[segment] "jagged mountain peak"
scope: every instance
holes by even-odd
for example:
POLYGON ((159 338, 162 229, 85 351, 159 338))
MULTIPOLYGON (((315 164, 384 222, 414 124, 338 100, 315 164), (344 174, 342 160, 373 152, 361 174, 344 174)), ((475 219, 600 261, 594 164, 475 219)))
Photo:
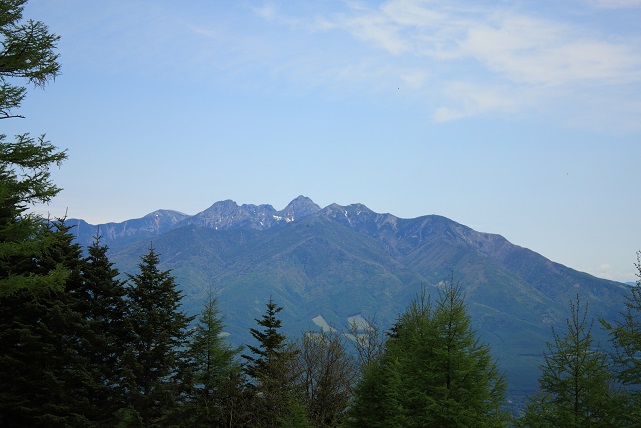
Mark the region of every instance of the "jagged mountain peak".
POLYGON ((299 220, 308 216, 316 213, 322 209, 308 197, 300 195, 289 203, 284 209, 279 212, 280 215, 290 219, 290 221, 294 221, 299 220))
POLYGON ((213 204, 209 207, 200 213, 198 214, 201 214, 207 212, 226 210, 234 210, 240 208, 236 202, 230 199, 225 199, 227 200, 218 201, 213 204))
POLYGON ((300 203, 307 203, 311 204, 316 205, 311 198, 308 197, 303 195, 299 195, 291 201, 288 205, 300 203))
POLYGON ((257 205, 247 204, 239 205, 231 200, 220 201, 215 203, 207 209, 186 220, 185 224, 194 224, 216 229, 246 228, 250 229, 263 230, 302 219, 319 211, 320 207, 309 198, 301 195, 293 200, 281 211, 275 210, 273 206, 268 204, 257 205))
POLYGON ((361 203, 356 203, 346 206, 346 209, 370 213, 373 213, 373 211, 363 204, 361 203))
POLYGON ((185 223, 191 225, 198 225, 215 229, 227 229, 235 227, 244 227, 257 229, 261 229, 261 222, 271 214, 275 212, 274 208, 270 205, 261 205, 259 206, 247 204, 240 206, 234 201, 229 199, 215 203, 205 210, 185 220, 185 223))
POLYGON ((202 212, 192 216, 172 210, 161 209, 150 213, 139 219, 132 219, 124 222, 93 226, 78 220, 77 233, 78 241, 86 246, 98 230, 106 238, 105 242, 115 246, 123 236, 128 238, 126 242, 148 239, 172 229, 188 225, 200 226, 216 230, 235 229, 265 230, 301 220, 314 215, 339 223, 361 232, 375 234, 390 247, 402 252, 410 251, 418 245, 422 245, 436 231, 444 232, 442 237, 461 242, 471 243, 482 252, 496 252, 497 248, 504 246, 506 241, 498 236, 486 236, 444 217, 435 215, 425 216, 414 219, 400 219, 391 214, 378 214, 360 202, 343 206, 333 203, 322 209, 307 196, 301 195, 292 200, 284 209, 277 211, 272 205, 266 204, 257 205, 251 204, 238 205, 235 201, 228 199, 216 202, 202 212), (407 238, 407 248, 399 247, 399 238, 407 238))

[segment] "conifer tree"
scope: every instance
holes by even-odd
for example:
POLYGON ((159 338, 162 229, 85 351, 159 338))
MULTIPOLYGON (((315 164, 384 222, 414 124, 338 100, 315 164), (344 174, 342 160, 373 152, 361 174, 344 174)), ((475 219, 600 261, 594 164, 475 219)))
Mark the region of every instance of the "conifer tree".
MULTIPOLYGON (((86 393, 92 380, 82 349, 86 333, 84 319, 75 309, 74 297, 70 290, 78 277, 81 260, 79 246, 71 244, 72 238, 63 222, 53 223, 28 210, 31 205, 49 202, 60 190, 50 180, 49 168, 60 164, 67 156, 42 137, 34 138, 26 133, 16 136, 14 141, 8 141, 6 135, 0 133, 0 350, 0 426, 31 426, 35 427, 82 426, 89 424, 86 413, 86 393)), ((21 21, 25 0, 0 1, 0 119, 23 117, 13 111, 20 106, 26 94, 26 88, 18 84, 21 80, 42 87, 59 73, 59 66, 55 50, 58 36, 51 34, 41 21, 21 21)))
MULTIPOLYGON (((15 137, 15 141, 8 141, 6 135, 0 133, 0 296, 8 295, 19 290, 25 290, 29 293, 48 292, 52 289, 62 290, 69 272, 59 263, 44 272, 40 265, 42 260, 55 242, 48 225, 40 216, 28 211, 29 205, 49 202, 60 190, 51 182, 49 168, 55 165, 59 166, 67 156, 42 137, 35 138, 26 133, 15 137)), ((20 106, 26 94, 26 88, 18 84, 21 80, 41 87, 57 76, 60 67, 55 50, 58 36, 49 33, 47 28, 42 22, 30 20, 24 23, 22 16, 25 0, 8 0, 0 2, 0 119, 21 116, 12 112, 20 106)))
POLYGON ((439 404, 440 421, 445 426, 504 426, 508 420, 507 413, 502 409, 506 402, 506 383, 491 355, 489 347, 479 343, 479 338, 471 326, 471 318, 467 315, 461 288, 455 285, 453 277, 444 290, 439 293, 439 299, 435 308, 434 321, 437 335, 434 356, 440 363, 433 367, 440 376, 436 384, 435 392, 444 399, 439 404))
POLYGON ((48 222, 38 215, 28 212, 29 205, 39 203, 48 203, 60 190, 51 182, 49 169, 51 165, 59 165, 67 156, 62 152, 58 152, 56 148, 42 138, 36 140, 29 136, 18 136, 16 142, 5 142, 5 135, 0 135, 0 295, 7 295, 24 288, 31 293, 53 289, 62 290, 69 272, 61 262, 45 269, 42 263, 56 242, 48 222))
POLYGON ((20 288, 0 297, 0 395, 0 426, 31 426, 35 427, 64 426, 81 426, 90 423, 91 415, 88 408, 87 395, 93 384, 90 365, 84 356, 83 349, 88 332, 86 323, 82 315, 75 310, 75 297, 71 291, 79 274, 82 259, 78 245, 70 243, 73 239, 64 223, 50 224, 48 251, 32 267, 34 275, 43 275, 60 266, 68 272, 65 284, 66 288, 48 287, 36 292, 28 288, 20 288))
POLYGON ((347 427, 377 427, 398 426, 417 427, 428 426, 451 427, 505 427, 509 418, 504 409, 506 384, 491 356, 489 348, 480 344, 466 311, 461 289, 453 280, 439 292, 439 297, 434 307, 424 294, 417 298, 401 316, 391 333, 379 360, 367 366, 362 379, 357 386, 354 403, 349 411, 347 427))
POLYGON ((87 323, 88 333, 84 348, 85 355, 91 365, 95 382, 94 388, 89 393, 88 398, 98 423, 105 426, 113 426, 116 411, 125 405, 122 388, 123 377, 121 359, 124 352, 131 326, 126 318, 125 281, 119 279, 119 272, 107 256, 108 247, 101 245, 99 235, 87 249, 88 255, 84 258, 77 287, 74 289, 76 310, 82 314, 87 323))
POLYGON ((242 418, 241 411, 238 404, 242 397, 242 383, 240 379, 241 365, 235 359, 241 349, 232 348, 223 336, 223 320, 217 306, 217 301, 210 292, 204 307, 189 343, 189 355, 191 364, 193 390, 191 392, 191 402, 188 408, 189 419, 196 426, 229 426, 242 418))
POLYGON ((553 342, 549 343, 539 382, 539 391, 528 400, 522 416, 516 426, 523 427, 615 427, 625 426, 619 416, 616 397, 606 354, 600 350, 591 333, 593 323, 587 319, 588 305, 582 306, 578 295, 575 303, 570 302, 571 318, 566 320, 566 330, 561 336, 553 329, 553 342))
POLYGON ((26 87, 13 84, 19 78, 37 86, 43 86, 59 74, 60 66, 58 62, 58 55, 55 51, 60 37, 49 32, 45 24, 39 21, 29 20, 25 22, 21 19, 26 0, 3 0, 0 4, 0 119, 15 117, 24 117, 12 112, 18 108, 26 95, 26 87))
POLYGON ((252 397, 252 410, 253 420, 250 426, 265 427, 274 427, 291 419, 293 409, 300 409, 292 386, 291 365, 293 354, 287 347, 286 338, 280 331, 282 322, 276 315, 284 308, 278 306, 270 297, 266 312, 261 319, 255 320, 262 329, 250 328, 250 333, 258 343, 258 346, 247 345, 253 355, 242 354, 242 358, 246 360, 244 370, 251 380, 249 387, 252 397))
POLYGON ((630 292, 625 303, 625 310, 621 313, 622 320, 612 324, 603 319, 599 320, 610 333, 611 341, 614 346, 613 358, 615 365, 616 377, 627 389, 628 401, 625 406, 625 414, 631 425, 641 425, 641 293, 641 250, 637 254, 637 279, 636 286, 630 287, 630 292))
POLYGON ((123 384, 127 401, 143 420, 144 426, 167 426, 173 423, 171 418, 178 415, 177 408, 184 396, 186 384, 183 379, 187 374, 187 364, 185 352, 187 337, 187 328, 194 317, 190 317, 180 310, 182 296, 170 271, 163 271, 159 268, 160 262, 159 256, 151 246, 148 252, 142 256, 138 274, 128 276, 130 282, 127 287, 128 310, 127 317, 131 326, 129 340, 123 359, 123 384))

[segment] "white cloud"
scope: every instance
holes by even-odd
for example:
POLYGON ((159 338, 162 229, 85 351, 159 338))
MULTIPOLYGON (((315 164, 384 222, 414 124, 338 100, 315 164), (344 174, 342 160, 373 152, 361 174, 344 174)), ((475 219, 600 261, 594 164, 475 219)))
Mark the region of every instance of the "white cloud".
POLYGON ((556 85, 584 83, 626 83, 640 80, 641 54, 632 46, 590 39, 574 32, 567 26, 520 16, 505 16, 494 25, 482 24, 472 26, 465 40, 461 41, 461 54, 473 57, 492 71, 503 74, 514 82, 535 85, 556 85))
POLYGON ((441 106, 436 109, 432 117, 437 122, 445 122, 482 114, 492 111, 509 112, 514 110, 516 106, 514 99, 514 93, 507 88, 480 86, 464 82, 453 82, 448 84, 444 91, 447 97, 456 106, 441 106))
POLYGON ((275 19, 277 15, 276 16, 276 11, 273 5, 269 4, 266 4, 262 6, 263 7, 253 9, 255 13, 262 17, 264 19, 271 21, 275 19))
MULTIPOLYGON (((492 111, 516 111, 532 102, 532 97, 523 98, 523 93, 538 91, 537 102, 545 102, 544 94, 564 93, 581 92, 583 97, 590 88, 635 84, 641 82, 641 51, 638 39, 603 37, 588 26, 563 22, 505 9, 474 6, 462 3, 456 7, 432 1, 410 0, 391 0, 376 8, 367 7, 361 3, 347 12, 324 18, 331 23, 327 28, 344 30, 357 39, 366 42, 383 52, 391 54, 390 65, 411 63, 413 67, 429 71, 433 82, 452 105, 437 106, 432 118, 439 121, 451 120, 492 111), (494 90, 501 86, 500 96, 494 90)), ((436 86, 429 87, 421 78, 420 85, 434 96, 436 86)), ((612 1, 607 3, 632 6, 634 1, 612 1)), ((399 78, 404 78, 399 70, 399 78)))
POLYGON ((592 81, 607 83, 624 83, 641 80, 641 53, 636 41, 617 43, 595 37, 590 31, 569 25, 506 11, 485 8, 449 9, 433 2, 414 0, 391 0, 378 9, 352 9, 353 17, 336 19, 334 28, 341 28, 359 39, 370 42, 393 55, 403 55, 437 61, 473 59, 489 71, 501 74, 514 82, 538 85, 553 85, 592 81))
POLYGON ((406 41, 398 32, 398 27, 396 26, 383 16, 377 14, 371 15, 359 16, 345 19, 336 26, 341 27, 363 41, 370 42, 395 55, 407 52, 409 47, 406 41))
POLYGON ((427 79, 427 73, 423 71, 409 71, 405 73, 401 73, 400 77, 403 82, 407 86, 411 89, 419 89, 423 87, 426 83, 427 79))

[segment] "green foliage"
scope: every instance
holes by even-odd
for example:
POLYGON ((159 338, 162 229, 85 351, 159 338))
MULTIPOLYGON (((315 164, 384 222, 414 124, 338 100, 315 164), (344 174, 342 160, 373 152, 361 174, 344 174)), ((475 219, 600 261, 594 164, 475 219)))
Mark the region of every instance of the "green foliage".
POLYGON ((116 421, 115 428, 143 428, 144 426, 142 419, 136 410, 130 407, 125 407, 127 408, 122 408, 116 411, 115 416, 116 421))
POLYGON ((628 407, 625 413, 629 421, 634 424, 641 425, 641 320, 641 251, 637 251, 637 280, 636 286, 630 287, 630 292, 625 303, 625 309, 621 314, 622 320, 612 324, 603 319, 599 320, 610 333, 611 342, 614 346, 613 360, 615 364, 617 380, 627 387, 628 399, 628 407))
POLYGON ((461 289, 451 281, 439 294, 435 307, 424 294, 412 302, 406 312, 402 314, 390 335, 383 353, 378 361, 368 366, 356 390, 356 397, 348 415, 348 426, 357 427, 397 426, 484 427, 498 427, 506 425, 509 419, 504 409, 506 384, 491 356, 489 347, 479 344, 475 333, 471 328, 470 319, 466 312, 461 289))
POLYGON ((257 346, 247 345, 253 355, 242 354, 242 358, 246 360, 244 371, 250 378, 249 391, 251 395, 252 419, 250 425, 260 427, 273 427, 290 418, 291 409, 290 405, 295 396, 291 373, 291 364, 294 353, 287 348, 286 337, 280 332, 282 321, 276 316, 282 309, 270 297, 266 312, 261 319, 254 319, 263 330, 253 328, 249 331, 259 345, 257 346))
POLYGON ((635 265, 638 271, 637 276, 639 278, 636 286, 630 287, 631 292, 625 303, 625 311, 621 314, 623 319, 612 325, 602 320, 608 330, 610 331, 612 340, 616 350, 615 361, 619 367, 618 376, 623 383, 627 385, 641 385, 641 346, 641 250, 637 254, 637 262, 635 265))
POLYGON ((52 164, 59 165, 66 157, 65 152, 58 152, 56 148, 42 138, 36 140, 27 135, 18 136, 16 142, 5 142, 5 135, 0 135, 0 295, 7 295, 24 288, 34 293, 51 289, 61 290, 69 273, 61 264, 53 265, 45 270, 43 263, 56 241, 52 235, 50 225, 39 216, 26 212, 30 204, 49 202, 60 190, 51 182, 49 168, 52 164))
POLYGON ((123 375, 120 359, 124 352, 131 326, 126 320, 125 283, 119 279, 119 271, 113 267, 107 256, 108 247, 100 245, 100 237, 96 237, 93 243, 87 248, 88 256, 84 258, 77 283, 71 291, 75 298, 75 308, 84 318, 87 324, 88 331, 84 340, 83 352, 92 368, 94 384, 88 395, 90 406, 94 413, 92 418, 106 427, 114 424, 113 414, 124 405, 123 392, 121 387, 123 375))
MULTIPOLYGON (((397 395, 398 389, 391 387, 394 383, 396 360, 381 356, 381 360, 370 364, 366 366, 361 378, 356 387, 354 400, 346 416, 346 426, 355 428, 380 427, 392 426, 392 422, 395 413, 400 414, 397 407, 391 398, 397 395)), ((398 383, 393 386, 398 387, 398 383)))
MULTIPOLYGON (((49 226, 40 216, 26 212, 30 204, 49 202, 60 190, 51 182, 49 168, 53 165, 59 165, 66 157, 65 153, 59 151, 42 136, 36 139, 27 134, 18 135, 13 143, 6 141, 6 135, 0 133, 0 297, 25 289, 32 293, 63 289, 68 272, 60 263, 44 271, 42 264, 55 240, 51 235, 49 226)), ((29 21, 22 24, 22 11, 26 0, 7 0, 0 3, 0 119, 15 117, 11 110, 18 108, 26 93, 26 88, 12 84, 17 79, 24 79, 33 84, 42 86, 59 73, 59 65, 54 51, 58 37, 48 33, 46 26, 40 22, 29 21)))
POLYGON ((190 393, 189 413, 188 418, 195 426, 227 426, 236 418, 237 406, 238 401, 242 400, 240 376, 241 367, 235 358, 241 350, 232 348, 223 336, 223 321, 217 306, 217 300, 210 294, 190 339, 188 355, 190 359, 193 389, 190 393))
POLYGON ((606 354, 600 350, 591 333, 592 323, 587 320, 588 305, 582 306, 578 295, 575 303, 570 302, 571 318, 566 319, 566 331, 562 336, 553 330, 554 341, 548 344, 548 352, 545 356, 545 363, 541 368, 542 372, 539 381, 540 391, 529 399, 518 426, 523 427, 615 427, 624 426, 618 415, 620 410, 610 372, 606 354))
MULTIPOLYGON (((96 382, 84 349, 89 330, 85 319, 78 310, 77 297, 73 292, 78 284, 82 262, 79 247, 71 243, 73 238, 63 222, 53 223, 27 211, 31 205, 49 202, 60 190, 51 182, 49 167, 60 164, 67 156, 42 137, 34 138, 27 134, 17 135, 12 143, 4 134, 0 134, 0 350, 0 426, 89 426, 91 414, 88 397, 96 382)), ((14 113, 26 95, 26 89, 17 83, 21 80, 42 87, 60 72, 55 49, 59 37, 49 33, 44 23, 30 20, 22 23, 22 13, 25 0, 7 0, 0 3, 0 119, 20 116, 14 113)))
POLYGON ((281 428, 311 428, 314 426, 308 421, 307 410, 303 403, 294 397, 291 396, 287 404, 287 412, 278 422, 278 426, 281 428))
MULTIPOLYGON (((83 426, 89 423, 90 414, 87 397, 93 384, 92 369, 83 352, 84 338, 87 334, 87 325, 81 314, 75 310, 75 296, 67 290, 56 287, 49 287, 36 293, 27 288, 20 288, 11 293, 0 295, 0 347, 3 351, 0 357, 0 426, 83 426)), ((44 275, 60 265, 68 272, 66 285, 70 288, 77 277, 81 264, 80 248, 70 243, 73 238, 63 224, 52 225, 47 251, 33 268, 33 275, 44 275)))
POLYGON ((260 330, 251 327, 250 332, 253 338, 258 341, 259 346, 246 345, 252 351, 253 355, 245 354, 241 356, 247 361, 245 368, 247 375, 259 382, 263 382, 268 379, 272 374, 284 375, 280 369, 280 365, 286 359, 288 355, 286 351, 286 336, 281 333, 282 321, 276 316, 283 308, 278 306, 271 298, 266 306, 267 310, 261 319, 255 319, 258 325, 264 328, 260 330))
POLYGON ((175 416, 180 397, 186 386, 182 378, 188 374, 186 357, 184 353, 187 337, 187 328, 192 319, 180 311, 181 293, 177 290, 174 278, 169 271, 162 271, 159 267, 160 262, 158 254, 151 247, 146 255, 142 255, 138 274, 128 276, 131 283, 127 288, 128 308, 127 317, 131 326, 126 350, 122 358, 124 381, 127 401, 138 413, 146 426, 168 426, 171 417, 175 416))
POLYGON ((49 33, 47 26, 41 22, 30 20, 22 23, 22 14, 24 5, 28 0, 3 0, 0 5, 0 119, 15 117, 23 117, 13 113, 12 110, 18 108, 26 95, 26 87, 11 83, 17 79, 23 79, 36 86, 43 86, 58 75, 60 71, 59 56, 55 51, 59 36, 49 33))

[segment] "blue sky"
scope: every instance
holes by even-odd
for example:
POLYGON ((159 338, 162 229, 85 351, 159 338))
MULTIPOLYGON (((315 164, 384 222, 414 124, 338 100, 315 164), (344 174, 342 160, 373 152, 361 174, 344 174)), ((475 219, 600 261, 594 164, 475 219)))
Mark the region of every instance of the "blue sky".
POLYGON ((28 118, 2 121, 2 133, 44 133, 55 144, 68 150, 69 159, 53 177, 64 190, 45 210, 98 223, 139 217, 160 208, 195 214, 219 200, 231 199, 239 203, 270 204, 279 210, 301 193, 320 205, 362 203, 377 212, 387 212, 406 218, 438 213, 482 232, 498 233, 553 260, 602 277, 625 281, 635 280, 635 252, 641 248, 641 26, 641 0, 491 1, 266 1, 139 1, 33 0, 26 6, 25 17, 43 21, 60 37, 62 75, 44 90, 31 89, 21 112, 28 118))

